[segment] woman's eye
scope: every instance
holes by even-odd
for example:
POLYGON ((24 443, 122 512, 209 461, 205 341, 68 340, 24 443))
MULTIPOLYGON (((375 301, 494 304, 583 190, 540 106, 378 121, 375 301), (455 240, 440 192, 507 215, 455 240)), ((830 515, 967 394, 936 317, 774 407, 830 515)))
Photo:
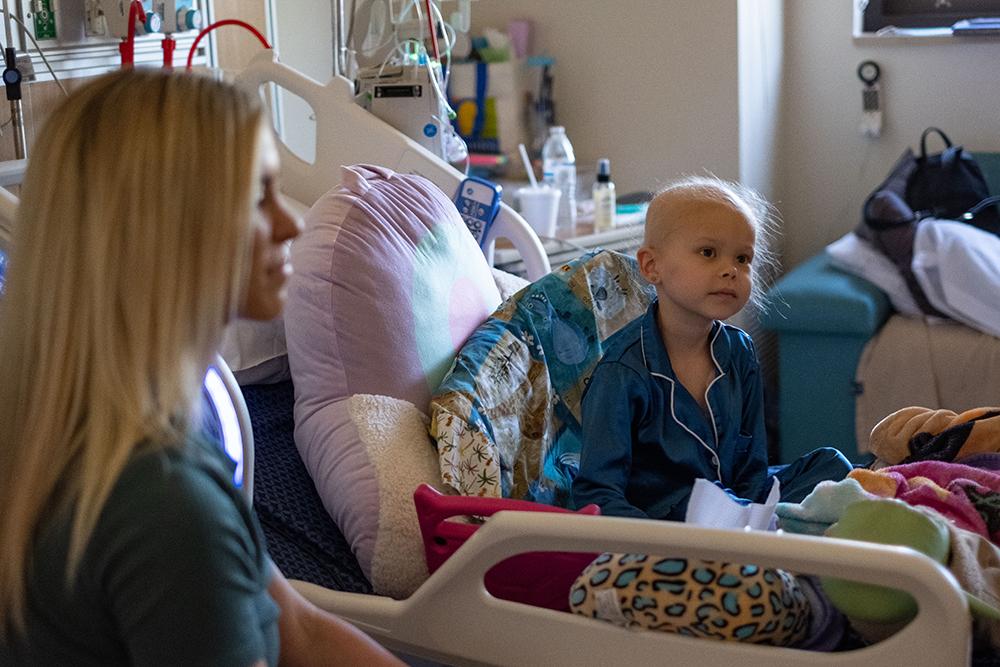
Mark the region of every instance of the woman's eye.
POLYGON ((258 208, 265 208, 271 200, 273 200, 277 186, 274 177, 263 177, 261 185, 261 192, 257 204, 258 208))
POLYGON ((713 258, 715 255, 715 249, 706 247, 700 250, 700 254, 704 257, 709 258, 713 258))

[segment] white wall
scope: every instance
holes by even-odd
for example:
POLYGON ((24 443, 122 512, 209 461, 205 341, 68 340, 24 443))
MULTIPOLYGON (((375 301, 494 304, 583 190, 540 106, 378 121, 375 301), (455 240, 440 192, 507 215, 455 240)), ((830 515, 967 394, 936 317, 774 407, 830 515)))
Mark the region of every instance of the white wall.
POLYGON ((618 193, 654 188, 685 173, 699 173, 706 168, 726 179, 739 177, 737 25, 737 0, 630 0, 621 3, 604 0, 487 0, 473 3, 473 34, 480 34, 483 26, 505 28, 509 18, 528 17, 535 23, 534 52, 556 56, 555 91, 557 122, 566 126, 581 167, 592 167, 599 157, 610 157, 618 193))
POLYGON ((1000 40, 963 41, 959 38, 933 42, 855 42, 851 36, 852 20, 851 2, 785 0, 785 76, 779 152, 779 207, 785 220, 785 267, 799 263, 857 225, 865 196, 878 185, 906 146, 917 148, 921 131, 928 125, 939 125, 955 142, 977 151, 1000 151, 1000 40), (884 130, 880 139, 867 140, 856 130, 861 116, 861 84, 855 75, 859 61, 873 59, 881 65, 884 130))
MULTIPOLYGON (((333 73, 333 37, 331 0, 271 0, 277 51, 282 62, 322 83, 329 81, 333 73)), ((282 116, 282 134, 286 144, 296 154, 310 162, 314 159, 316 125, 311 108, 300 98, 282 90, 279 97, 282 116)))
MULTIPOLYGON (((784 266, 792 267, 855 226, 862 202, 907 145, 915 146, 924 127, 938 124, 956 141, 974 150, 1000 150, 1000 40, 857 41, 852 38, 852 3, 809 0, 626 0, 487 0, 473 4, 473 34, 490 25, 503 29, 511 18, 529 17, 535 24, 534 51, 556 56, 555 82, 558 122, 566 125, 582 168, 590 168, 598 157, 610 157, 619 192, 654 188, 679 175, 709 170, 724 178, 740 178, 774 199, 783 217, 784 266), (883 135, 877 140, 866 139, 856 130, 861 116, 861 84, 855 76, 859 61, 874 58, 882 68, 883 135)), ((330 0, 275 1, 281 59, 320 81, 332 73, 330 0)), ((310 144, 314 125, 292 99, 285 108, 290 143, 310 144)))

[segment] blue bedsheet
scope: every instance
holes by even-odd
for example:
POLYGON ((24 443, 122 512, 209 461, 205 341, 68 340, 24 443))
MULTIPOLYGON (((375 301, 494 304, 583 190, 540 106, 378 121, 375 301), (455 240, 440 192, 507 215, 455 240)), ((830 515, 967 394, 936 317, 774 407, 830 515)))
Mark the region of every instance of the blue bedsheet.
POLYGON ((254 508, 264 532, 271 557, 286 577, 305 581, 336 590, 371 594, 372 590, 342 533, 326 512, 295 447, 293 436, 294 427, 293 416, 294 391, 291 380, 277 384, 243 386, 243 392, 251 418, 255 447, 254 478, 254 508))

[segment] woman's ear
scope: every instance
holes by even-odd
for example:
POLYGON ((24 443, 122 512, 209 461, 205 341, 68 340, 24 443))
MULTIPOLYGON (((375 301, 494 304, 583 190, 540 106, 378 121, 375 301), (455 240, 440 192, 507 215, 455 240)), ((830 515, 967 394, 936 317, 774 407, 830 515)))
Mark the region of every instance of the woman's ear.
POLYGON ((654 285, 659 283, 659 274, 656 265, 656 256, 654 251, 650 247, 643 245, 637 252, 637 259, 640 272, 643 277, 648 282, 654 285))

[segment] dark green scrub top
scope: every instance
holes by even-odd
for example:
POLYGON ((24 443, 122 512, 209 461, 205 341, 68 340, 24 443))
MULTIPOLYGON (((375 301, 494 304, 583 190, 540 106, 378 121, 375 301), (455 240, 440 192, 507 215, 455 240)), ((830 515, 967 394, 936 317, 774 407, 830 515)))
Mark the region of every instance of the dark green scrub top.
POLYGON ((184 448, 141 452, 128 464, 109 497, 84 554, 75 587, 68 591, 65 577, 70 528, 70 510, 58 511, 43 525, 35 544, 27 594, 27 635, 8 636, 8 645, 0 644, 0 665, 208 665, 248 667, 263 658, 270 666, 278 663, 278 608, 266 591, 272 573, 262 534, 254 514, 233 483, 233 464, 216 445, 198 440, 184 448))

